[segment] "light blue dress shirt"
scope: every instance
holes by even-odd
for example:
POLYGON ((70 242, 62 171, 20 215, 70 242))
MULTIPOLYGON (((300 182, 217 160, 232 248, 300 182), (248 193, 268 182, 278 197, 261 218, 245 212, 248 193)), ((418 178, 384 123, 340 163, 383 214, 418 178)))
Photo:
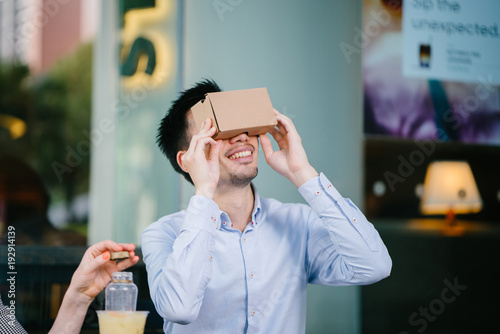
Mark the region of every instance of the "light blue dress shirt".
POLYGON ((232 228, 228 215, 220 210, 215 202, 203 196, 193 196, 186 210, 166 216, 149 226, 141 236, 143 258, 146 265, 151 296, 157 311, 164 319, 164 333, 270 333, 305 334, 306 306, 306 287, 307 283, 337 286, 371 284, 389 276, 392 263, 386 247, 373 226, 349 199, 344 199, 325 176, 321 174, 302 185, 299 190, 309 206, 302 204, 284 204, 272 199, 260 198, 254 188, 255 200, 252 219, 243 232, 232 228))

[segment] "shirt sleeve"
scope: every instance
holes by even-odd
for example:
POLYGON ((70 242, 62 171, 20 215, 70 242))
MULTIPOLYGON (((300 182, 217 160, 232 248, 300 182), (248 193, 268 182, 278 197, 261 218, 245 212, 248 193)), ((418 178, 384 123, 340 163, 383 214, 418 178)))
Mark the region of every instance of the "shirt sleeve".
POLYGON ((220 210, 215 202, 203 196, 193 196, 186 211, 185 217, 178 236, 174 232, 161 227, 166 222, 154 223, 144 231, 141 237, 143 256, 147 271, 151 297, 159 314, 169 321, 181 324, 188 324, 196 319, 202 304, 205 289, 212 276, 212 255, 214 250, 216 225, 220 210))
POLYGON ((389 276, 392 266, 392 262, 386 247, 375 228, 365 217, 352 201, 342 197, 325 175, 321 173, 318 177, 313 178, 300 187, 299 191, 314 211, 308 219, 308 238, 306 266, 308 271, 310 283, 328 285, 352 285, 371 284, 389 276))
POLYGON ((0 298, 0 333, 5 334, 27 334, 27 333, 17 320, 15 316, 15 308, 13 312, 5 304, 4 306, 0 298))

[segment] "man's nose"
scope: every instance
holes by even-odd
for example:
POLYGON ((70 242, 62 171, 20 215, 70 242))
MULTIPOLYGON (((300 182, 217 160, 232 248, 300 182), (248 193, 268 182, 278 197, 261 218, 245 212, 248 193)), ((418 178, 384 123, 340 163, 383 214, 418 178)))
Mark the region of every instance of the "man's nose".
POLYGON ((244 142, 248 140, 248 134, 246 133, 242 133, 229 139, 230 144, 233 144, 239 141, 244 142))

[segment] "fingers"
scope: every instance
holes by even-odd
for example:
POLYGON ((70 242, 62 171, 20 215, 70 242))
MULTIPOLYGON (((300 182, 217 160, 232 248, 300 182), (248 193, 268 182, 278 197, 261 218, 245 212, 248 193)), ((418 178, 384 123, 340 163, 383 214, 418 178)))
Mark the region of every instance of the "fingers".
POLYGON ((216 142, 213 138, 209 137, 202 137, 197 140, 194 150, 195 153, 202 153, 205 151, 206 145, 215 145, 216 143, 216 142))
POLYGON ((294 124, 291 119, 283 114, 279 113, 275 108, 274 110, 278 123, 278 128, 280 128, 280 125, 287 131, 285 132, 282 131, 284 130, 280 129, 283 133, 289 132, 292 131, 296 133, 297 133, 297 131, 294 124))
MULTIPOLYGON (((111 240, 106 240, 95 244, 91 246, 87 249, 86 253, 92 255, 93 258, 97 257, 107 251, 120 251, 125 250, 123 246, 111 240)), ((134 247, 135 249, 135 244, 134 247)))
POLYGON ((277 127, 281 134, 287 134, 288 132, 288 131, 285 127, 281 122, 278 122, 277 127))
POLYGON ((135 255, 135 252, 130 258, 117 263, 116 267, 117 271, 122 271, 134 265, 139 261, 139 257, 135 255))
POLYGON ((215 127, 211 126, 212 122, 210 118, 206 118, 208 119, 202 123, 199 133, 193 136, 191 140, 190 147, 195 152, 199 152, 200 150, 204 150, 206 145, 210 144, 214 145, 216 141, 211 138, 215 133, 216 131, 215 127))
POLYGON ((135 250, 136 247, 135 244, 131 243, 120 243, 119 245, 123 247, 123 250, 131 252, 131 251, 135 250))
POLYGON ((201 138, 209 136, 212 137, 215 132, 215 127, 211 126, 212 122, 210 118, 207 118, 201 125, 198 133, 194 135, 193 136, 191 140, 191 144, 196 143, 199 138, 201 138))
POLYGON ((185 154, 181 156, 182 165, 185 166, 188 173, 192 166, 200 157, 204 157, 208 159, 208 155, 206 153, 207 149, 207 145, 216 146, 216 141, 212 137, 216 131, 215 127, 211 127, 211 121, 208 117, 207 120, 203 122, 200 128, 200 132, 192 137, 189 147, 185 154))
POLYGON ((123 243, 119 244, 111 240, 106 240, 95 244, 91 246, 87 249, 86 253, 90 255, 94 258, 100 258, 104 260, 104 262, 110 258, 110 252, 124 251, 128 251, 132 254, 136 247, 134 243, 123 243))
POLYGON ((200 132, 205 130, 205 131, 211 128, 212 122, 213 121, 209 118, 206 119, 206 120, 201 123, 200 128, 200 132))
POLYGON ((203 122, 202 123, 200 127, 200 130, 198 134, 206 134, 209 132, 213 132, 211 135, 215 134, 215 126, 212 126, 212 120, 209 118, 208 118, 203 122))
MULTIPOLYGON (((111 251, 107 250, 103 252, 90 261, 87 262, 83 267, 84 272, 95 272, 102 266, 109 262, 113 262, 113 266, 116 263, 116 271, 121 271, 135 264, 139 261, 139 257, 134 253, 135 245, 133 244, 116 244, 115 242, 108 240, 104 241, 93 246, 101 244, 106 244, 110 245, 114 244, 121 247, 125 250, 129 251, 130 258, 117 263, 112 261, 110 259, 110 252, 111 251)), ((112 251, 117 251, 122 250, 114 248, 112 251)))
POLYGON ((280 130, 274 129, 273 130, 269 132, 273 137, 278 144, 279 148, 282 149, 286 149, 288 146, 288 139, 285 137, 286 133, 285 131, 285 136, 280 130))
POLYGON ((276 116, 278 123, 277 128, 283 133, 293 132, 297 132, 295 127, 291 119, 284 115, 276 111, 276 116))
POLYGON ((194 141, 191 146, 186 153, 182 157, 182 162, 186 169, 188 173, 191 173, 192 168, 200 161, 199 159, 203 157, 203 159, 208 159, 209 149, 208 145, 214 146, 216 145, 216 141, 210 137, 205 137, 201 138, 193 138, 194 141))
POLYGON ((193 136, 188 151, 196 151, 200 150, 200 145, 203 150, 205 146, 207 144, 215 144, 215 140, 211 137, 215 132, 215 128, 212 127, 212 129, 205 133, 201 132, 198 134, 193 136))
POLYGON ((108 262, 110 261, 110 251, 106 251, 101 254, 97 256, 93 259, 84 264, 83 265, 83 260, 80 266, 82 267, 83 273, 89 273, 96 272, 99 268, 100 267, 104 265, 108 262))

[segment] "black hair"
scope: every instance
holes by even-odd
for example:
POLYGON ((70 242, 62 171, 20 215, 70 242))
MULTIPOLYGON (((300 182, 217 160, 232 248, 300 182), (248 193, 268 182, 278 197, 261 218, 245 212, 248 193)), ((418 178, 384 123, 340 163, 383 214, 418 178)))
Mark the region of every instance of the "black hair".
POLYGON ((157 143, 160 149, 167 157, 175 170, 182 175, 192 184, 193 183, 188 173, 184 172, 178 164, 176 156, 179 151, 188 149, 191 139, 188 133, 188 125, 186 117, 186 113, 197 103, 205 98, 205 94, 213 92, 221 92, 220 88, 212 79, 205 79, 196 83, 193 87, 181 92, 180 96, 173 102, 168 112, 162 120, 159 126, 157 136, 157 143))

